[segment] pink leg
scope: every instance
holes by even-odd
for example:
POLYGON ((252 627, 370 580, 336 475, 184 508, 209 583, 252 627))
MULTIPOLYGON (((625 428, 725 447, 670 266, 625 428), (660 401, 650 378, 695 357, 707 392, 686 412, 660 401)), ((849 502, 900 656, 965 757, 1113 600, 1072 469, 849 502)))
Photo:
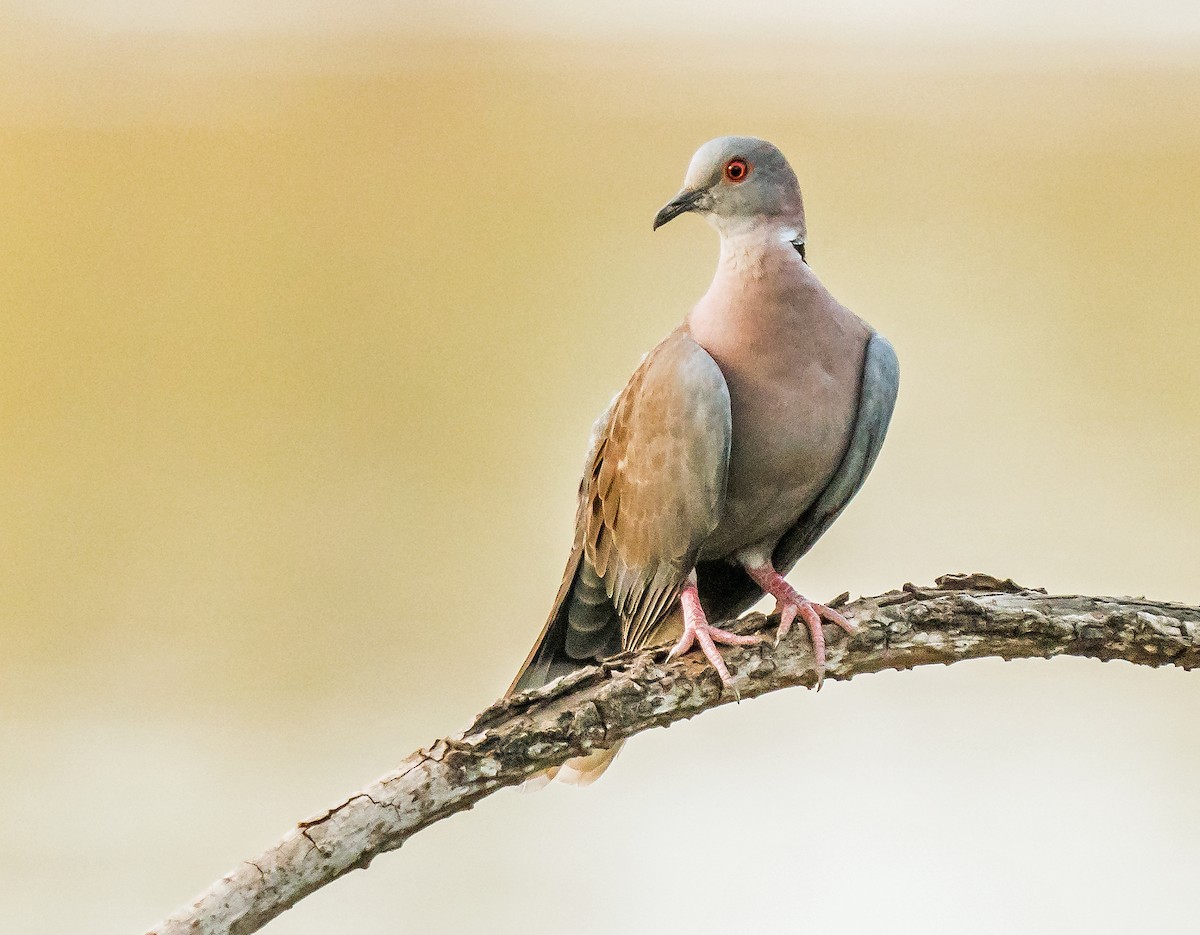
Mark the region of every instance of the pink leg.
POLYGON ((768 594, 776 598, 776 610, 780 615, 780 625, 777 632, 776 644, 786 635, 797 615, 803 619, 809 632, 818 674, 818 688, 822 685, 825 666, 825 641, 822 625, 822 619, 836 625, 852 635, 856 627, 836 611, 824 605, 810 601, 801 595, 776 571, 768 560, 757 565, 743 562, 743 566, 752 579, 768 594))
POLYGON ((761 637, 740 635, 709 625, 699 599, 694 573, 680 594, 684 623, 684 633, 669 655, 671 659, 689 651, 697 642, 705 656, 716 671, 726 687, 734 689, 732 678, 716 646, 717 642, 728 645, 753 645, 761 642, 761 637))

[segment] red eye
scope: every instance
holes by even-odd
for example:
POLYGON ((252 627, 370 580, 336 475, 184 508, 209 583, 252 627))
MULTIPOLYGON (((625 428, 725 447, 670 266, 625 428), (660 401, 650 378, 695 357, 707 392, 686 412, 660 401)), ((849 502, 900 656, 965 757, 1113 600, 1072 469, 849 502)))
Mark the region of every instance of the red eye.
POLYGON ((737 183, 745 180, 750 172, 750 166, 746 161, 740 158, 735 158, 726 164, 724 170, 725 177, 731 182, 737 183))

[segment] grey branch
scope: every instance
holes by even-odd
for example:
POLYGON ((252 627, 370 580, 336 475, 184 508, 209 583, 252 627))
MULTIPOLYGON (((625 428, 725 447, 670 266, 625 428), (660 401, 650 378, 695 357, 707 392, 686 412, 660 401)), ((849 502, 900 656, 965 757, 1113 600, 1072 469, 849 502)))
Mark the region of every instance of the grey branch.
MULTIPOLYGON (((307 895, 401 844, 425 827, 563 761, 655 727, 665 726, 734 700, 698 652, 668 662, 662 649, 619 656, 536 690, 503 699, 484 711, 464 733, 440 740, 408 757, 399 768, 321 814, 303 821, 266 852, 242 864, 150 932, 154 935, 244 935, 255 931, 307 895)), ((1200 608, 1142 599, 1049 595, 983 574, 940 577, 933 588, 912 587, 844 604, 842 612, 859 624, 856 634, 846 641, 831 628, 826 678, 845 680, 860 674, 985 657, 1044 658, 1066 655, 1155 666, 1173 664, 1190 670, 1200 664, 1200 608)), ((803 627, 799 637, 724 652, 743 699, 798 685, 813 687, 817 678, 803 627)), ((752 614, 732 627, 744 633, 763 629, 772 621, 752 614)))

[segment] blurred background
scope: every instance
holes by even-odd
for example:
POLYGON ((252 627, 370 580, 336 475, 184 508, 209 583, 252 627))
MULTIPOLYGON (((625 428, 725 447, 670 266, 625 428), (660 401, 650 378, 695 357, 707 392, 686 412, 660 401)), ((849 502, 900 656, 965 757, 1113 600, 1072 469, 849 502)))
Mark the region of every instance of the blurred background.
MULTIPOLYGON (((694 217, 650 233, 697 145, 725 132, 767 136, 789 155, 806 193, 811 264, 835 294, 891 338, 903 362, 902 394, 883 456, 855 504, 790 578, 812 597, 877 592, 951 571, 984 571, 1050 590, 1200 601, 1200 368, 1200 10, 1193 2, 725 4, 387 4, 377 0, 184 4, 140 0, 47 1, 0 6, 0 802, 0 916, 11 933, 140 932, 306 817, 384 773, 414 748, 460 728, 503 691, 543 623, 570 544, 574 493, 592 419, 709 282, 716 236, 694 217)), ((266 929, 273 933, 728 931, 1192 932, 1200 857, 1200 678, 1181 671, 1059 660, 970 663, 777 694, 637 738, 596 787, 499 794, 304 901, 266 929)))

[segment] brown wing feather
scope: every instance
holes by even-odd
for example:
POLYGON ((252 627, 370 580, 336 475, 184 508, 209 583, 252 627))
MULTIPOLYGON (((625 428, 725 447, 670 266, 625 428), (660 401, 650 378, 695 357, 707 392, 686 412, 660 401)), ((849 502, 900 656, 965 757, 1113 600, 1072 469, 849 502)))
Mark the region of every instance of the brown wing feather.
POLYGON ((731 428, 729 397, 723 376, 713 359, 681 328, 670 335, 646 357, 615 402, 590 483, 581 494, 588 503, 583 556, 604 580, 607 592, 621 621, 623 649, 635 648, 673 602, 691 570, 701 543, 717 524, 723 508, 731 428))
POLYGON ((672 609, 705 537, 714 529, 723 511, 731 431, 730 402, 724 379, 714 360, 680 327, 648 354, 597 425, 581 485, 574 546, 553 609, 540 637, 510 689, 530 688, 611 650, 618 635, 620 648, 638 648, 672 609), (600 581, 608 602, 598 607, 600 581))

